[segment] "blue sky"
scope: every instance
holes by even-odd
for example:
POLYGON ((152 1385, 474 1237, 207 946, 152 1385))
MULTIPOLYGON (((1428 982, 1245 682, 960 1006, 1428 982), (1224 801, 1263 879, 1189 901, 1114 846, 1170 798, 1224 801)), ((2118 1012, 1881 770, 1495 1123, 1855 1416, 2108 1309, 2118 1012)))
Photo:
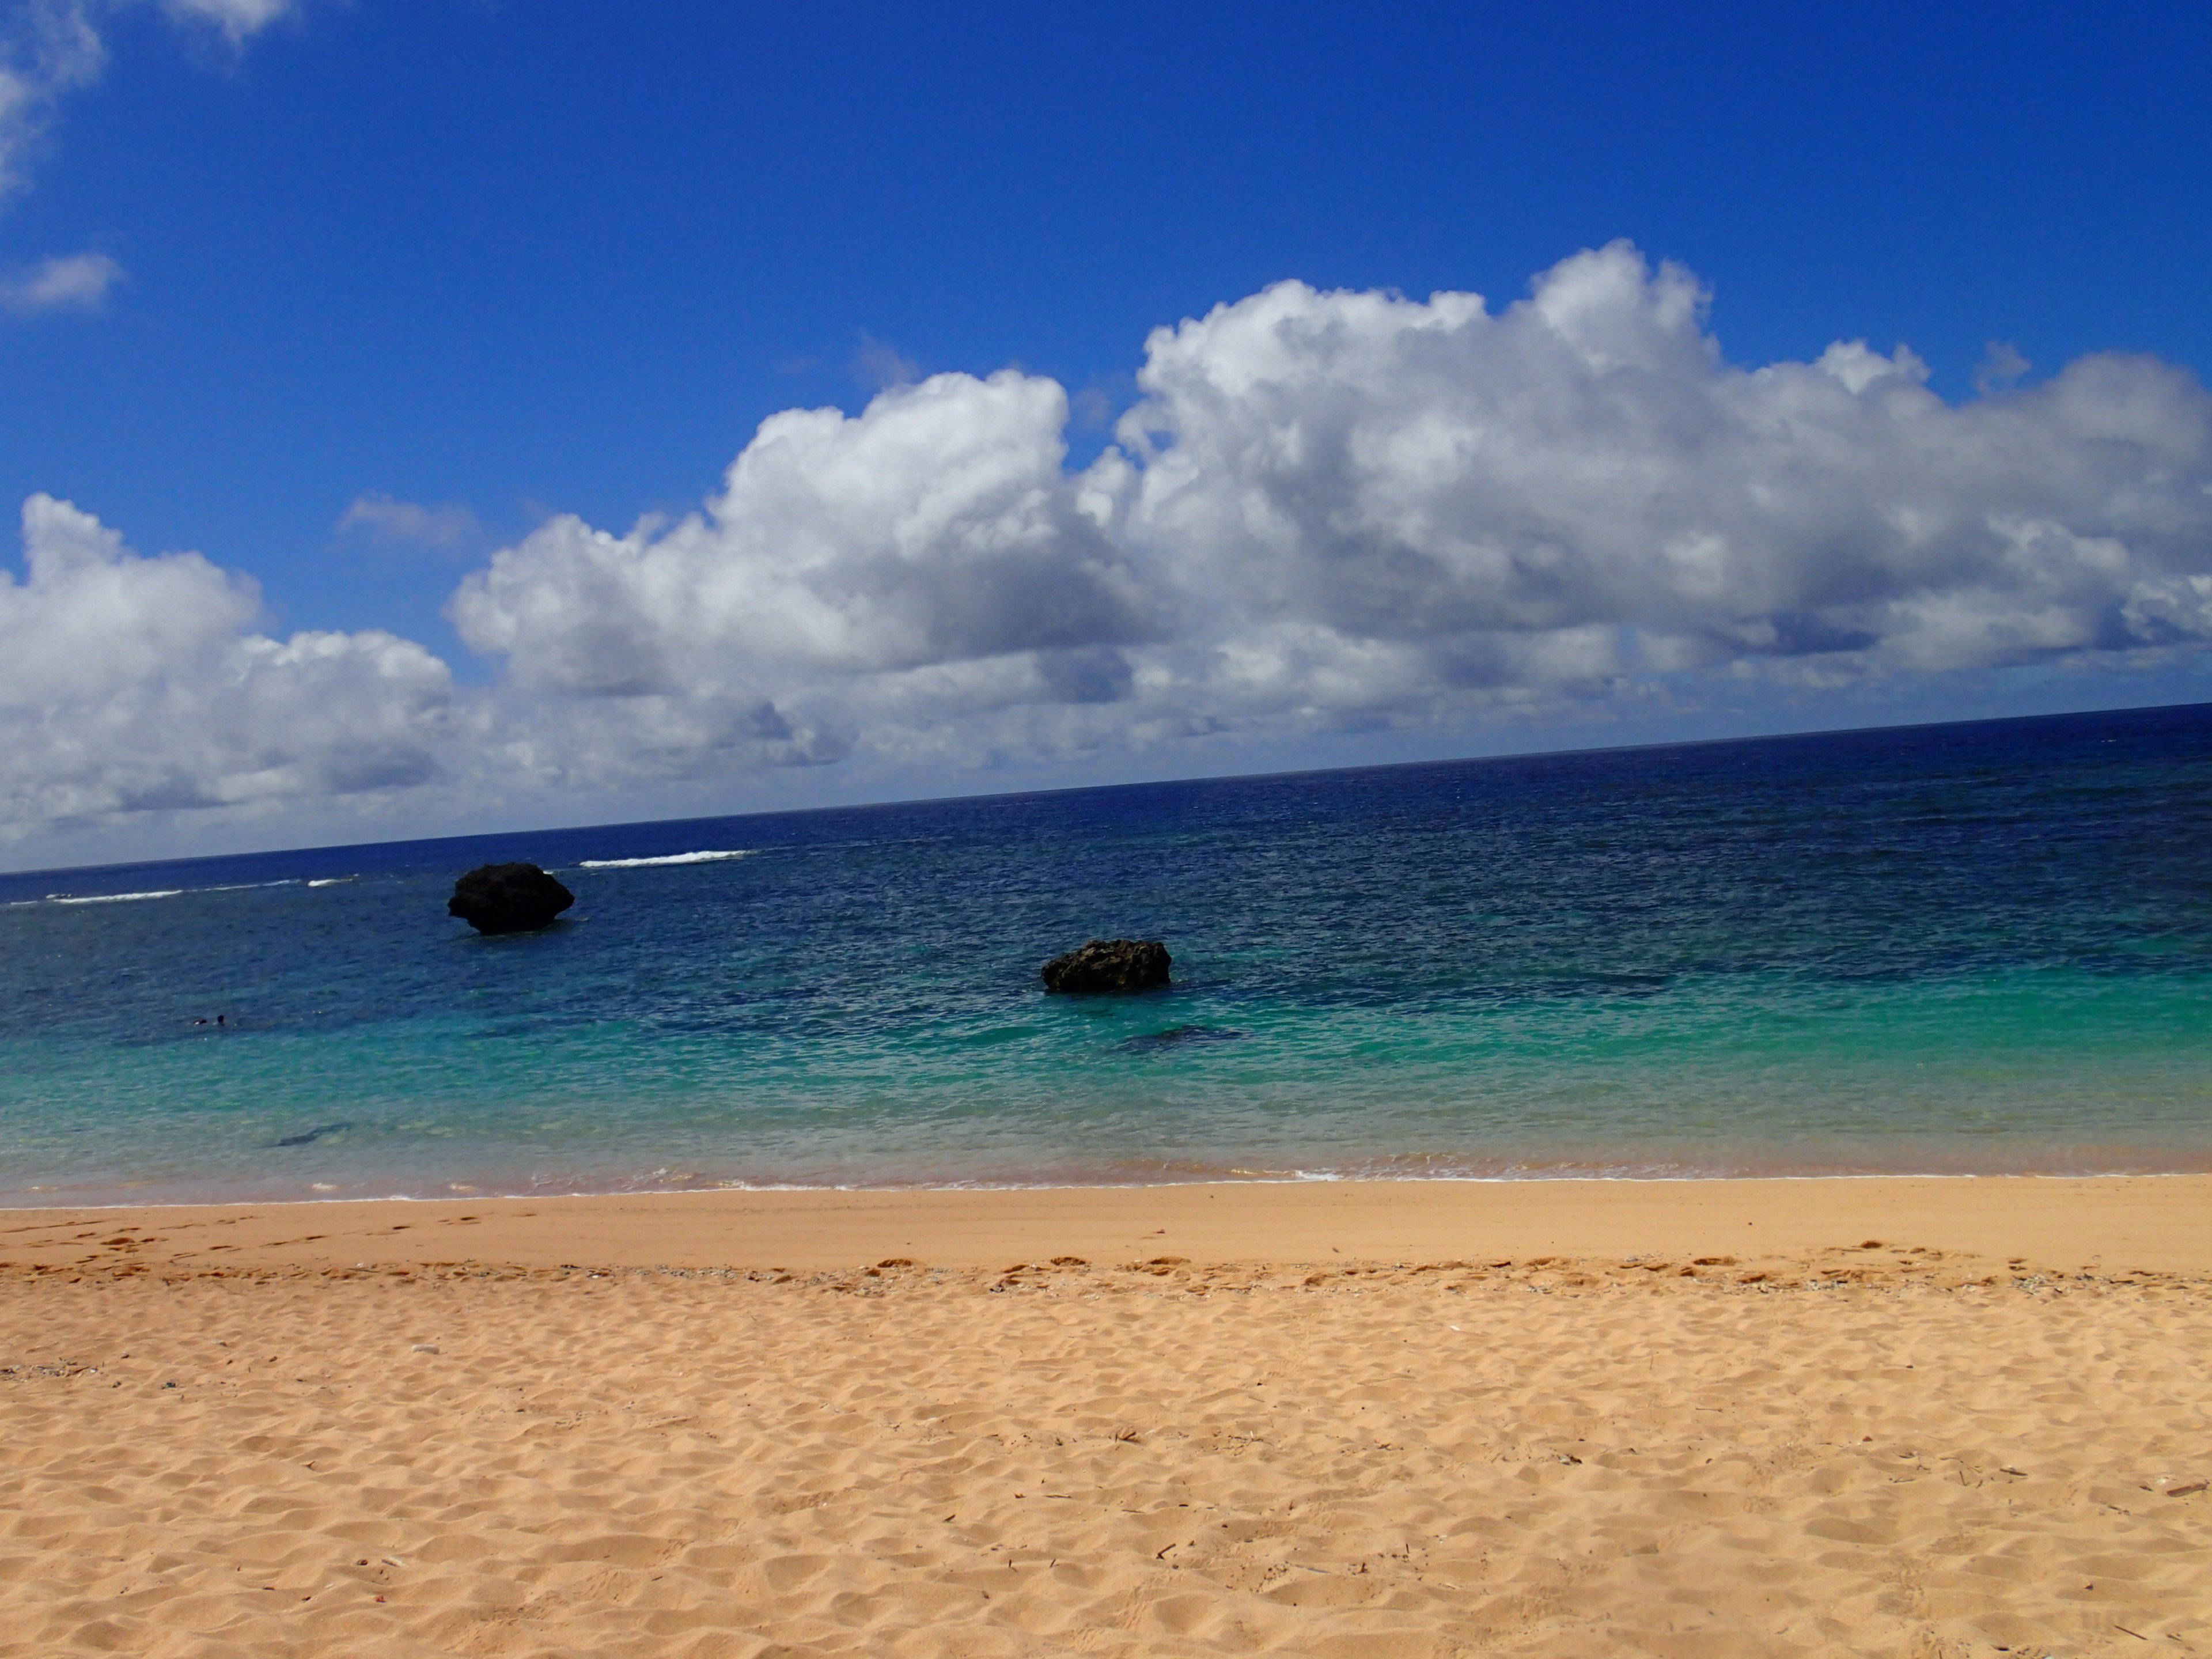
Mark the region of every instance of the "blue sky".
MULTIPOLYGON (((1218 7, 754 6, 185 0, 170 5, 43 1, 13 9, 15 35, 64 16, 97 33, 104 53, 15 134, 20 185, 0 216, 0 268, 17 299, 0 329, 0 498, 58 497, 150 556, 185 549, 259 585, 260 610, 233 635, 385 629, 434 658, 454 684, 423 754, 348 782, 313 755, 208 759, 173 787, 46 771, 0 799, 27 857, 721 807, 1808 725, 2212 695, 2183 582, 2210 568, 2186 487, 2143 541, 2111 516, 2114 489, 2072 505, 1993 494, 1959 509, 1984 525, 2034 521, 2137 562, 2103 602, 2137 623, 2007 623, 2016 646, 1838 665, 1883 629, 1829 619, 1820 647, 1782 645, 1810 600, 1728 619, 1756 663, 1671 647, 1570 674, 1493 667, 1521 628, 1601 625, 1648 641, 1682 623, 1603 604, 1476 617, 1431 681, 1338 705, 1288 691, 1268 708, 1185 697, 1115 730, 1045 731, 1013 692, 893 718, 885 690, 821 692, 821 674, 966 672, 1040 650, 1092 653, 1037 672, 1146 685, 1145 646, 1194 637, 1144 595, 1083 632, 915 624, 876 657, 845 641, 807 670, 746 678, 747 715, 647 720, 672 760, 649 777, 542 761, 547 745, 586 745, 577 697, 694 699, 700 667, 744 656, 743 629, 667 652, 635 684, 531 657, 514 607, 457 632, 456 589, 558 514, 621 538, 643 514, 692 514, 770 415, 831 405, 857 417, 880 388, 1012 368, 1066 390, 1061 439, 1071 479, 1115 441, 1111 422, 1138 400, 1148 335, 1294 277, 1320 291, 1479 292, 1498 316, 1563 259, 1626 240, 1657 276, 1675 261, 1704 289, 1699 337, 1729 366, 1814 363, 1836 341, 1912 352, 1945 407, 2028 394, 2085 353, 2132 352, 2200 380, 2212 357, 2204 273, 2212 267, 2212 15, 2200 6, 1218 7), (566 697, 526 780, 449 751, 488 706, 566 697), (77 258, 112 278, 95 304, 33 294, 46 262, 77 258), (880 735, 968 723, 963 743, 880 735)), ((1159 512, 1139 538, 1162 569, 1213 557, 1221 515, 1159 512)), ((1255 621, 1391 641, 1407 629, 1296 607, 1255 621)), ((2144 472, 2197 477, 2188 438, 2144 472)), ((1504 532, 1474 507, 1453 550, 1504 532)))

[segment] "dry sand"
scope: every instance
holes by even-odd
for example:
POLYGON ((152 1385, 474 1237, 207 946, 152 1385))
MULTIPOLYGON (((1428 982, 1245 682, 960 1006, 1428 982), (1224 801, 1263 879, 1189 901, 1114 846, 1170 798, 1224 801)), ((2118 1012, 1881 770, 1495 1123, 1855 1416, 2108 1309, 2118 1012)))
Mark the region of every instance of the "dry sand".
POLYGON ((1852 1182, 1203 1188, 1011 1194, 807 1194, 0 1214, 0 1655, 1015 1655, 1102 1654, 2212 1655, 2212 1180, 1852 1182))

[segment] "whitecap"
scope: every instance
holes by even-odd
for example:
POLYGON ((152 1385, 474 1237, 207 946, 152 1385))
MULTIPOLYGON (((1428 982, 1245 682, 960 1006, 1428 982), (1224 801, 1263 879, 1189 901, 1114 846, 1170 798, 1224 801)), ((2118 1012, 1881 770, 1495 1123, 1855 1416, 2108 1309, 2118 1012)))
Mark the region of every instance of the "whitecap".
POLYGON ((335 884, 340 884, 352 881, 356 878, 350 876, 343 878, 313 878, 305 884, 309 888, 319 888, 335 884))
POLYGON ((161 890, 147 891, 82 896, 63 894, 47 895, 48 902, 76 905, 155 899, 178 896, 186 890, 161 890))
POLYGON ((669 855, 625 859, 580 860, 578 867, 590 869, 637 868, 689 865, 734 860, 753 855, 755 849, 734 849, 731 850, 702 850, 669 855))

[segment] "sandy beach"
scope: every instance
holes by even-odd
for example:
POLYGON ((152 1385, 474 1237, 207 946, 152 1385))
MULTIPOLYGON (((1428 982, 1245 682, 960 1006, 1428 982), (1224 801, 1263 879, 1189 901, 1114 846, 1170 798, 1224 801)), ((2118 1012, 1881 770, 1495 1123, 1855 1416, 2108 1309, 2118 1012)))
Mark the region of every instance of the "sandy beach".
POLYGON ((0 1654, 428 1656, 884 1654, 2093 1654, 2212 1650, 2212 1178, 1250 1186, 1005 1193, 724 1193, 646 1198, 9 1212, 0 1216, 0 1654))

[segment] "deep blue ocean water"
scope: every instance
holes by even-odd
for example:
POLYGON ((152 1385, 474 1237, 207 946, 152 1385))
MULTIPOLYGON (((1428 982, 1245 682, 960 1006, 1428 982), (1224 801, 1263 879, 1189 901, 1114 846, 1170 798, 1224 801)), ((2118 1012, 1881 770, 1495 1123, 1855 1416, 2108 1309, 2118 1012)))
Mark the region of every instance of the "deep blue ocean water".
POLYGON ((2189 708, 609 827, 0 876, 0 1203, 647 1189, 724 1184, 1154 1182, 1224 1176, 2212 1170, 2212 705, 2189 708), (539 861, 578 893, 570 915, 544 933, 483 939, 443 913, 454 877, 490 859, 539 861), (1126 999, 1047 997, 1039 964, 1091 935, 1162 938, 1176 957, 1172 989, 1126 999))

